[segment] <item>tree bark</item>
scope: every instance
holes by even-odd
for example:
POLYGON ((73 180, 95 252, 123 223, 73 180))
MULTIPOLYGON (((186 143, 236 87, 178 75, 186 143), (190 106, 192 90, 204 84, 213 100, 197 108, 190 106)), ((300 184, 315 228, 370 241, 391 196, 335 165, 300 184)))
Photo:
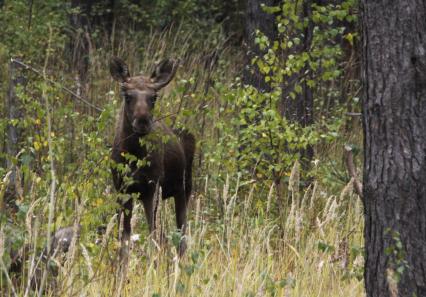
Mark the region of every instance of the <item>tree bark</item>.
POLYGON ((402 1, 378 0, 362 0, 363 49, 362 78, 364 87, 363 110, 364 149, 364 178, 363 198, 365 213, 365 247, 366 251, 365 274, 366 295, 370 297, 403 296, 426 296, 426 2, 422 0, 402 1))
MULTIPOLYGON (((313 97, 311 88, 307 84, 303 76, 312 76, 307 65, 301 69, 299 73, 295 73, 289 80, 293 83, 291 85, 285 86, 285 90, 283 90, 283 111, 284 115, 289 121, 298 123, 304 126, 312 124, 313 120, 313 97), (302 88, 302 92, 293 99, 288 94, 293 91, 296 84, 300 84, 302 88)), ((302 36, 303 43, 299 46, 294 46, 293 49, 292 54, 297 54, 303 52, 309 52, 312 42, 313 33, 312 10, 312 4, 310 0, 305 0, 302 4, 302 9, 300 15, 300 23, 305 19, 307 20, 307 24, 303 31, 304 32, 296 32, 297 35, 302 36)))
POLYGON ((79 9, 79 12, 71 15, 70 18, 70 24, 73 31, 70 37, 69 49, 70 55, 70 70, 76 73, 77 89, 77 93, 81 94, 81 84, 85 84, 89 65, 90 44, 88 39, 90 35, 89 34, 90 23, 89 19, 90 13, 90 5, 84 1, 78 0, 71 0, 71 9, 79 9))
POLYGON ((275 25, 275 16, 267 13, 261 8, 261 4, 268 6, 275 6, 279 4, 280 0, 247 0, 246 4, 245 23, 245 32, 246 66, 243 72, 243 82, 246 84, 251 85, 261 92, 267 92, 271 90, 271 87, 266 83, 263 75, 255 65, 251 65, 251 62, 254 57, 262 57, 268 50, 261 50, 255 42, 256 34, 256 30, 258 30, 267 36, 271 43, 272 42, 277 39, 277 31, 275 25))
POLYGON ((14 122, 19 120, 21 118, 20 103, 16 93, 16 89, 19 85, 23 85, 25 83, 25 79, 21 73, 20 75, 17 71, 21 70, 21 66, 12 61, 9 64, 9 83, 8 92, 6 98, 6 108, 8 120, 7 131, 6 151, 8 156, 6 159, 6 166, 11 172, 5 194, 5 201, 11 208, 15 208, 14 202, 16 198, 17 194, 16 188, 17 176, 16 164, 11 159, 16 157, 18 153, 18 146, 21 132, 14 122))
MULTIPOLYGON (((295 73, 284 83, 280 108, 282 115, 290 122, 297 123, 302 127, 306 127, 313 124, 314 120, 313 116, 314 102, 312 89, 308 86, 307 81, 308 79, 312 79, 312 74, 308 65, 305 65, 299 72, 295 73), (291 98, 290 93, 294 91, 296 85, 300 86, 302 91, 296 94, 296 98, 291 98)), ((307 21, 303 31, 295 30, 294 34, 301 37, 302 42, 300 46, 293 46, 291 52, 286 54, 299 54, 305 52, 309 52, 312 44, 313 33, 314 25, 312 19, 312 0, 305 0, 301 1, 297 1, 297 6, 301 5, 299 16, 299 22, 307 21)), ((301 165, 304 170, 309 170, 312 159, 314 155, 313 146, 309 145, 304 149, 299 150, 301 165)))
POLYGON ((87 82, 90 63, 90 55, 94 48, 95 43, 92 39, 92 34, 96 28, 97 29, 109 37, 112 29, 114 12, 115 0, 71 0, 71 9, 77 9, 78 7, 79 12, 75 13, 70 16, 70 24, 73 31, 70 37, 69 49, 70 57, 69 59, 71 71, 75 72, 77 77, 77 91, 78 95, 85 95, 85 86, 87 82))
MULTIPOLYGON (((256 30, 260 31, 268 37, 270 43, 279 39, 278 33, 276 28, 275 15, 264 12, 261 5, 272 6, 280 5, 283 1, 277 0, 260 1, 258 0, 247 0, 246 13, 246 29, 245 33, 247 46, 246 67, 243 73, 243 82, 254 87, 261 92, 267 92, 271 91, 271 86, 265 82, 264 76, 255 65, 251 65, 251 60, 257 56, 262 57, 267 51, 267 49, 262 51, 255 42, 256 30)), ((311 75, 307 65, 300 70, 300 73, 296 73, 288 80, 292 82, 290 85, 283 85, 283 92, 280 107, 281 113, 288 121, 299 124, 303 127, 310 126, 313 122, 313 92, 306 82, 311 75), (295 84, 299 84, 302 88, 302 92, 293 99, 288 94, 294 90, 295 84)), ((301 6, 300 13, 300 21, 307 20, 308 22, 305 28, 301 31, 294 33, 302 36, 302 44, 293 48, 295 53, 304 52, 309 52, 312 42, 313 32, 312 11, 312 0, 299 1, 301 6)), ((314 153, 312 146, 307 146, 306 148, 299 151, 301 158, 301 162, 303 169, 307 170, 313 157, 314 153)))

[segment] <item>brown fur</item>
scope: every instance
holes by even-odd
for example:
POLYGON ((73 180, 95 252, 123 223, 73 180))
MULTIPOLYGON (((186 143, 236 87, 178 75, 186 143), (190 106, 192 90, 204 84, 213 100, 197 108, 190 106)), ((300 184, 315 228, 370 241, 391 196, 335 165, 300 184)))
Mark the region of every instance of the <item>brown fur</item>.
MULTIPOLYGON (((125 185, 124 176, 114 167, 112 171, 115 188, 122 193, 135 194, 142 201, 151 233, 155 228, 155 221, 156 208, 154 196, 157 184, 161 187, 163 200, 173 196, 175 200, 176 220, 177 226, 184 234, 186 223, 186 213, 192 186, 192 164, 195 147, 195 140, 192 134, 185 131, 174 131, 160 121, 156 121, 152 115, 152 111, 158 90, 166 85, 174 76, 176 69, 176 62, 168 60, 159 64, 151 77, 140 76, 129 77, 127 65, 115 57, 111 62, 111 73, 113 77, 121 82, 122 91, 124 98, 117 121, 115 137, 112 152, 112 159, 117 163, 126 164, 131 168, 127 176, 132 178, 133 183, 125 185), (130 162, 123 156, 127 153, 136 156, 138 160, 144 160, 148 163, 138 167, 135 162, 130 162), (141 141, 150 145, 142 145, 141 141)), ((120 202, 123 213, 123 239, 128 240, 131 232, 130 224, 133 201, 129 200, 120 202)), ((185 248, 183 241, 179 253, 183 253, 185 248)))

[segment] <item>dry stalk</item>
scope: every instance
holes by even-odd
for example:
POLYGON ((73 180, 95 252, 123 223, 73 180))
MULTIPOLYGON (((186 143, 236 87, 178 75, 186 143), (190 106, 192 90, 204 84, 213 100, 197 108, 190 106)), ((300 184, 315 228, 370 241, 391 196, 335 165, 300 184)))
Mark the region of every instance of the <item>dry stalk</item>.
POLYGON ((228 229, 232 230, 234 226, 234 216, 236 201, 238 194, 239 186, 240 182, 240 178, 238 175, 236 186, 235 193, 231 198, 226 211, 227 215, 225 215, 229 218, 230 222, 230 228, 228 229))
POLYGON ((105 233, 102 240, 101 247, 101 253, 102 255, 102 251, 107 247, 108 240, 112 232, 115 225, 115 221, 118 215, 116 213, 110 220, 107 225, 105 233))
POLYGON ((222 197, 223 203, 222 207, 223 209, 224 218, 226 221, 226 214, 227 204, 229 188, 229 175, 227 174, 226 180, 223 189, 222 197))
POLYGON ((79 238, 80 230, 80 219, 83 208, 82 204, 80 204, 76 201, 77 207, 77 213, 75 221, 73 225, 73 234, 68 253, 66 255, 66 259, 64 271, 70 276, 66 277, 66 283, 67 284, 66 291, 69 296, 73 295, 72 290, 74 289, 73 284, 75 278, 75 274, 73 274, 73 267, 75 263, 77 250, 78 250, 77 242, 79 238), (68 289, 71 289, 71 292, 67 292, 68 289))
POLYGON ((30 235, 30 239, 33 233, 32 227, 32 223, 34 216, 34 210, 38 203, 42 201, 42 199, 38 199, 32 203, 31 204, 26 215, 25 224, 27 233, 30 235))
POLYGON ((157 181, 156 189, 154 195, 154 200, 153 204, 154 204, 153 214, 154 222, 151 223, 153 223, 155 227, 154 231, 152 235, 152 238, 156 246, 158 251, 160 251, 163 243, 162 242, 162 215, 163 205, 161 197, 162 197, 162 189, 157 181))
POLYGON ((12 171, 8 171, 0 184, 0 213, 3 212, 5 207, 4 203, 4 196, 7 188, 10 181, 10 177, 13 172, 12 171))
MULTIPOLYGON (((40 287, 38 294, 38 296, 42 296, 47 275, 48 269, 48 264, 51 252, 51 246, 52 236, 51 236, 54 217, 56 197, 55 198, 57 180, 56 179, 56 174, 54 156, 53 146, 52 139, 52 123, 49 100, 46 92, 46 88, 42 88, 42 98, 44 99, 48 129, 48 156, 50 163, 51 183, 49 193, 49 211, 48 215, 47 238, 47 254, 46 269, 44 270, 40 287)), ((49 24, 49 35, 48 46, 46 52, 46 57, 44 63, 43 74, 43 78, 46 79, 47 78, 46 71, 49 61, 50 54, 51 50, 51 44, 53 31, 51 26, 49 24)))
POLYGON ((248 195, 244 202, 244 215, 249 215, 249 210, 251 209, 253 197, 254 195, 254 191, 256 186, 255 182, 253 182, 248 195))
POLYGON ((196 203, 195 220, 195 226, 198 226, 200 221, 201 204, 201 197, 203 196, 198 195, 196 198, 196 203))
POLYGON ((353 192, 355 180, 356 179, 352 178, 351 179, 345 186, 342 190, 340 194, 339 200, 342 201, 343 201, 344 197, 345 197, 351 193, 353 192))
MULTIPOLYGON (((269 191, 267 198, 267 210, 266 210, 268 217, 270 212, 271 201, 273 196, 274 188, 274 183, 272 183, 270 188, 269 191)), ((278 206, 281 207, 283 206, 278 206)))
POLYGON ((316 196, 318 184, 317 181, 314 181, 313 186, 311 197, 310 201, 309 210, 312 210, 315 205, 316 196))
POLYGON ((86 264, 89 274, 89 278, 93 278, 94 274, 93 266, 92 263, 91 258, 88 251, 87 250, 85 246, 81 243, 80 242, 81 251, 82 249, 82 254, 85 260, 86 264))
POLYGON ((288 230, 290 229, 292 223, 295 224, 296 222, 296 214, 299 207, 299 191, 300 175, 299 162, 296 160, 291 171, 291 173, 289 179, 289 191, 291 194, 291 206, 290 211, 288 215, 287 220, 285 225, 285 229, 288 230))
POLYGON ((41 259, 40 257, 36 264, 36 245, 38 238, 39 230, 39 221, 36 216, 36 219, 34 223, 33 233, 31 236, 32 240, 31 240, 33 248, 31 255, 30 262, 31 263, 29 268, 28 271, 27 284, 25 290, 24 297, 28 296, 30 292, 31 288, 31 283, 37 272, 38 266, 40 263, 41 259))

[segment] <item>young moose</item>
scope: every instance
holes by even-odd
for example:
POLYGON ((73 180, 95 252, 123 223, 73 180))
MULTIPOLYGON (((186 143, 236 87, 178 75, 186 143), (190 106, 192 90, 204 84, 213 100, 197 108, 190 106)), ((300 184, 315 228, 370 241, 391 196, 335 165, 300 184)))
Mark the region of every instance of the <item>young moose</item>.
MULTIPOLYGON (((117 164, 127 165, 131 170, 126 171, 117 169, 118 167, 112 169, 113 180, 116 190, 123 193, 136 195, 142 201, 149 226, 150 233, 155 229, 155 221, 156 208, 154 194, 158 185, 162 190, 162 198, 165 199, 173 196, 175 200, 176 221, 178 229, 184 234, 186 223, 186 212, 192 186, 192 164, 195 147, 195 140, 192 134, 185 131, 174 131, 158 120, 153 119, 153 111, 158 91, 167 85, 173 78, 177 70, 178 62, 173 60, 165 60, 158 64, 151 76, 130 76, 128 66, 120 58, 112 58, 110 65, 110 71, 113 78, 120 83, 123 100, 118 119, 112 153, 112 159, 117 164), (130 161, 129 155, 133 156, 143 162, 130 161)), ((125 202, 120 201, 123 214, 123 240, 128 241, 131 231, 131 217, 133 202, 131 198, 125 202)), ((183 254, 186 245, 182 240, 178 253, 183 254)))

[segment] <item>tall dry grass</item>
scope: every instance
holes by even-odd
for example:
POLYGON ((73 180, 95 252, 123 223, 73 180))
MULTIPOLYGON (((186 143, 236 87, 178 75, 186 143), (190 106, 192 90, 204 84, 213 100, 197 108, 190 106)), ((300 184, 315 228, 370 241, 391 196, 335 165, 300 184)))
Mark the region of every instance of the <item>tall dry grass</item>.
MULTIPOLYGON (((24 195, 30 202, 25 225, 25 248, 21 251, 24 258, 21 274, 10 275, 2 261, 1 293, 5 296, 165 296, 362 296, 362 212, 360 200, 353 194, 352 183, 345 186, 338 195, 331 193, 318 182, 313 182, 309 188, 301 189, 298 163, 294 166, 284 194, 287 205, 278 205, 276 189, 272 186, 265 190, 263 185, 255 181, 244 181, 234 172, 221 172, 215 167, 203 163, 203 151, 210 149, 208 139, 215 137, 216 129, 209 121, 220 120, 221 94, 211 88, 212 80, 230 83, 235 77, 239 69, 231 64, 240 62, 241 53, 237 53, 213 32, 210 40, 194 43, 190 38, 195 32, 171 30, 161 33, 154 33, 142 47, 140 39, 120 38, 117 44, 105 48, 114 48, 113 53, 126 59, 134 73, 152 68, 153 62, 167 55, 182 59, 182 64, 177 79, 165 91, 164 100, 159 100, 159 113, 177 113, 177 118, 171 118, 195 131, 199 146, 195 169, 195 190, 192 199, 187 235, 188 251, 180 260, 176 249, 179 236, 175 231, 173 200, 161 201, 159 211, 159 233, 148 238, 142 206, 136 207, 132 221, 133 232, 140 239, 131 243, 130 257, 127 268, 123 271, 117 263, 119 246, 117 224, 120 218, 108 213, 106 230, 98 245, 94 244, 92 217, 94 205, 93 197, 102 195, 103 201, 115 201, 117 195, 109 190, 110 180, 104 176, 95 176, 90 169, 85 176, 63 171, 51 173, 58 175, 58 185, 49 189, 48 175, 32 174, 30 182, 31 186, 24 195), (83 225, 82 238, 74 237, 66 256, 58 255, 47 260, 41 256, 40 247, 44 244, 46 231, 67 223, 74 226, 83 225), (182 110, 200 110, 207 105, 213 112, 207 120, 205 113, 195 113, 189 118, 182 115, 182 110), (48 224, 43 205, 50 205, 52 218, 48 224), (215 177, 219 174, 226 177, 221 183, 215 177), (273 212, 279 207, 282 211, 282 217, 273 212), (46 191, 40 190, 43 183, 46 191), (219 61, 213 56, 219 54, 219 61)), ((96 106, 105 106, 116 100, 118 91, 109 76, 107 62, 112 51, 96 49, 92 52, 89 87, 86 94, 96 106)), ((105 129, 105 143, 111 143, 112 129, 105 129)), ((86 153, 75 160, 77 168, 90 153, 86 153)), ((0 236, 0 259, 4 251, 5 238, 0 236)), ((82 128, 80 137, 84 145, 86 128, 82 128)), ((76 109, 82 112, 81 106, 76 102, 76 109)), ((55 113, 53 109, 51 115, 54 121, 55 113)), ((0 185, 1 194, 5 182, 0 185)))
MULTIPOLYGON (((296 194, 290 188, 287 192, 292 201, 285 209, 287 215, 283 223, 255 203, 256 183, 240 186, 237 181, 231 186, 232 179, 228 178, 222 189, 214 189, 206 178, 205 191, 197 193, 193 198, 187 235, 188 251, 182 259, 177 256, 173 201, 160 202, 159 215, 160 232, 168 239, 162 244, 147 235, 138 227, 144 220, 141 206, 136 207, 135 215, 132 222, 141 239, 131 244, 130 256, 125 280, 117 264, 118 241, 113 231, 117 217, 111 217, 97 253, 90 253, 85 246, 93 244, 87 239, 82 239, 72 247, 65 259, 57 260, 58 276, 54 278, 43 261, 30 258, 28 272, 33 271, 39 274, 45 272, 49 275, 45 293, 49 296, 288 296, 363 296, 363 285, 360 273, 362 268, 362 253, 354 253, 353 250, 362 245, 362 210, 360 200, 353 193, 351 184, 347 185, 338 196, 328 194, 315 183, 303 193, 296 194), (224 209, 223 218, 218 219, 202 206, 211 199, 219 199, 224 209)), ((30 296, 35 293, 29 276, 22 276, 25 280, 19 287, 11 286, 6 296, 30 296)), ((27 226, 29 234, 37 234, 36 226, 27 226)), ((273 204, 277 197, 272 188, 269 197, 273 204)))

